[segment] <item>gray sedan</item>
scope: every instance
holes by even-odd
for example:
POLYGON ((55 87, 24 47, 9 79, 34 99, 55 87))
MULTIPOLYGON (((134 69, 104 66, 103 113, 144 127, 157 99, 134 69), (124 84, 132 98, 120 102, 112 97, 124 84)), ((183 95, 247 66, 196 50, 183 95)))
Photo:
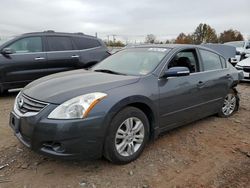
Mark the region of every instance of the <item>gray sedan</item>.
POLYGON ((51 156, 66 158, 97 158, 104 156, 109 160, 118 164, 128 163, 139 157, 149 139, 153 139, 163 132, 205 117, 216 114, 222 117, 228 117, 238 110, 239 104, 239 97, 235 88, 239 81, 241 74, 219 54, 205 47, 188 45, 154 45, 127 48, 107 58, 88 71, 82 70, 70 71, 52 75, 36 80, 24 88, 17 96, 13 110, 10 116, 10 125, 13 129, 17 137, 23 144, 37 152, 51 156))

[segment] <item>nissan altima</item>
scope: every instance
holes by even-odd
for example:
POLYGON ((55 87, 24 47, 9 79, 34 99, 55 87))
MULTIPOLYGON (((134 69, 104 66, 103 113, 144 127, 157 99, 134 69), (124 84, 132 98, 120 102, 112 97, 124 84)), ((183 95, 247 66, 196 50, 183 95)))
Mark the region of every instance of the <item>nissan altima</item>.
POLYGON ((13 110, 10 115, 10 125, 13 129, 17 138, 26 146, 39 153, 51 156, 74 159, 83 159, 105 157, 112 162, 118 164, 125 164, 137 159, 150 139, 155 139, 160 133, 214 114, 223 117, 228 117, 238 110, 239 100, 236 87, 242 76, 238 71, 219 54, 205 47, 189 45, 145 45, 126 48, 105 59, 90 70, 78 70, 59 73, 38 79, 25 87, 16 98, 13 110))

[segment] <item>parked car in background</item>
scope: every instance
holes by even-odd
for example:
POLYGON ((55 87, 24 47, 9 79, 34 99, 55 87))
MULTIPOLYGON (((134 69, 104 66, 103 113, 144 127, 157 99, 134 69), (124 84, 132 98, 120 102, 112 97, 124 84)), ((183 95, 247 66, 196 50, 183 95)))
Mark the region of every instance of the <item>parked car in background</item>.
POLYGON ((236 47, 236 60, 238 60, 238 62, 248 57, 250 57, 250 41, 231 41, 233 42, 228 42, 223 44, 230 45, 236 47))
POLYGON ((233 45, 219 44, 213 44, 207 43, 209 44, 200 44, 203 46, 211 49, 219 53, 228 61, 234 66, 238 63, 240 59, 236 54, 236 47, 232 46, 233 45))
POLYGON ((13 111, 10 115, 10 124, 19 140, 25 145, 33 150, 46 155, 65 158, 98 158, 104 155, 109 160, 118 164, 128 163, 139 157, 150 138, 156 138, 160 133, 205 117, 216 114, 222 117, 228 117, 238 110, 239 100, 236 87, 241 77, 240 73, 218 53, 207 48, 193 45, 149 45, 126 48, 105 59, 90 70, 83 70, 69 71, 52 75, 36 80, 25 87, 16 98, 13 111))
POLYGON ((244 75, 244 79, 242 80, 246 81, 250 81, 250 57, 249 57, 245 59, 236 64, 235 68, 241 71, 243 71, 244 75))
POLYGON ((10 89, 23 87, 30 82, 41 77, 58 72, 90 67, 109 56, 108 50, 104 43, 98 38, 80 33, 60 33, 52 31, 48 31, 44 32, 27 33, 6 42, 0 46, 0 92, 10 89))

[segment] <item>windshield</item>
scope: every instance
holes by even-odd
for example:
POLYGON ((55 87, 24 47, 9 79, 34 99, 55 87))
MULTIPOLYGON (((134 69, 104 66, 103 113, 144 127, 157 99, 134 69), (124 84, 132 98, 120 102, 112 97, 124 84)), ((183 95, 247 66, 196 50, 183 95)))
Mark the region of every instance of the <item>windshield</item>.
POLYGON ((232 46, 233 46, 237 48, 240 47, 244 47, 244 43, 245 45, 244 41, 234 41, 236 42, 232 42, 224 43, 232 46))
POLYGON ((116 53, 113 55, 105 59, 101 62, 92 68, 92 70, 97 71, 110 72, 123 74, 130 75, 145 75, 153 71, 165 56, 170 50, 171 49, 161 48, 136 48, 132 49, 126 49, 116 53))

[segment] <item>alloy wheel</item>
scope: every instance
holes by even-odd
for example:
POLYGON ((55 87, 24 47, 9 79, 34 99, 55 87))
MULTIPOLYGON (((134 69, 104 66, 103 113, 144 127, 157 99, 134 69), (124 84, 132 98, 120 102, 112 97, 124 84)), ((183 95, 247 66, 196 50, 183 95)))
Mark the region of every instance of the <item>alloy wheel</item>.
POLYGON ((231 115, 234 111, 236 106, 236 96, 234 94, 230 93, 225 97, 224 102, 222 109, 223 114, 227 116, 231 115))
POLYGON ((122 156, 127 157, 132 155, 139 150, 144 140, 145 135, 145 131, 144 126, 141 120, 135 117, 131 117, 127 119, 118 127, 115 138, 115 144, 117 152, 122 156))

